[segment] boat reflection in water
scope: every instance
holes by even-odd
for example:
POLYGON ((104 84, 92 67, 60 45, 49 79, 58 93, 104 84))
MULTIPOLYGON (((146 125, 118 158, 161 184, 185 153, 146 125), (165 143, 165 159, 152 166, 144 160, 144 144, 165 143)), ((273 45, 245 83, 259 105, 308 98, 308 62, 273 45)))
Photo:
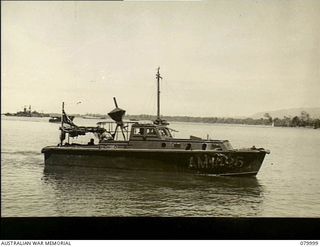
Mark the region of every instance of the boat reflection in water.
POLYGON ((204 139, 193 136, 187 139, 178 138, 174 138, 167 122, 160 118, 160 99, 159 82, 161 78, 158 67, 157 80, 158 89, 157 92, 158 98, 157 103, 158 107, 157 118, 153 123, 127 122, 123 121, 125 110, 119 108, 114 97, 115 109, 108 113, 114 122, 99 122, 97 127, 92 127, 76 126, 64 111, 64 104, 62 104, 62 114, 60 142, 57 146, 48 146, 43 148, 44 157, 46 166, 64 165, 65 166, 86 166, 143 171, 142 170, 164 171, 199 174, 205 174, 227 176, 255 176, 259 171, 265 156, 270 151, 263 148, 257 148, 254 146, 250 148, 234 149, 228 140, 220 140, 204 139), (95 144, 93 139, 86 145, 75 143, 70 143, 69 138, 77 137, 88 133, 94 133, 98 140, 98 144, 95 144), (64 141, 68 135, 67 143, 64 141))
POLYGON ((144 171, 139 172, 127 170, 103 168, 81 167, 47 166, 44 171, 42 182, 54 198, 56 210, 56 215, 65 216, 230 216, 234 217, 241 216, 257 216, 261 215, 263 203, 263 187, 255 177, 230 177, 194 175, 184 173, 144 171))

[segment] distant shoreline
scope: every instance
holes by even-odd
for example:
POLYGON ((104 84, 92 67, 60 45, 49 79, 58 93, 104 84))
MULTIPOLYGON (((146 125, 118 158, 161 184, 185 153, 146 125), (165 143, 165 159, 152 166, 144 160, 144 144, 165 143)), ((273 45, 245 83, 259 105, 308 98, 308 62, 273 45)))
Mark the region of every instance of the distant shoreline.
MULTIPOLYGON (((220 124, 248 125, 265 126, 275 127, 306 128, 320 129, 320 119, 314 119, 310 118, 306 119, 300 118, 296 116, 292 118, 286 117, 282 119, 276 118, 263 118, 257 119, 249 118, 212 117, 201 117, 179 116, 162 116, 162 118, 169 122, 199 123, 220 124)), ((142 115, 126 115, 126 119, 129 121, 153 121, 157 117, 153 115, 140 114, 142 115)), ((107 120, 111 120, 108 115, 96 114, 88 114, 84 115, 76 114, 71 114, 77 118, 102 120, 103 119, 107 120)), ((29 117, 27 118, 40 117, 38 116, 27 116, 11 115, 1 114, 1 115, 13 117, 29 117)), ((54 116, 60 115, 55 113, 47 115, 54 116)))

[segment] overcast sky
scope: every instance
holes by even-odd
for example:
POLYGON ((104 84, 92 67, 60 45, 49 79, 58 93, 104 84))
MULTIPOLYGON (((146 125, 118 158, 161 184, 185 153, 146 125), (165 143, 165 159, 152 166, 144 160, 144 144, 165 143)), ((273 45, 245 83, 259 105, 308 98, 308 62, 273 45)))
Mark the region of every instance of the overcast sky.
POLYGON ((65 101, 67 113, 107 113, 114 108, 112 97, 116 96, 120 107, 126 109, 128 114, 156 114, 156 70, 159 65, 163 79, 161 85, 161 114, 167 115, 214 116, 244 116, 263 111, 300 107, 320 107, 320 0, 288 1, 231 0, 226 1, 185 1, 85 2, 45 2, 41 1, 29 2, 2 2, 1 15, 1 72, 1 88, 2 112, 15 112, 22 109, 24 105, 31 105, 34 110, 46 112, 61 112, 61 102, 65 101))

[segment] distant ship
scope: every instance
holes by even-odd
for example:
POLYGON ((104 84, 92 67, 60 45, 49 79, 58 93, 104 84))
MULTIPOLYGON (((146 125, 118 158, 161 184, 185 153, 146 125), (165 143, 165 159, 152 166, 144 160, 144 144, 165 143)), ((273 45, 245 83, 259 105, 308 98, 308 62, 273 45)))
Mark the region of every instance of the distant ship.
POLYGON ((86 115, 81 117, 84 119, 104 119, 107 117, 100 116, 86 115))
POLYGON ((29 109, 27 111, 27 107, 25 105, 23 111, 19 111, 16 113, 6 113, 3 115, 8 116, 25 117, 47 117, 51 116, 49 114, 41 113, 40 113, 36 111, 32 111, 31 109, 31 105, 29 105, 29 109))

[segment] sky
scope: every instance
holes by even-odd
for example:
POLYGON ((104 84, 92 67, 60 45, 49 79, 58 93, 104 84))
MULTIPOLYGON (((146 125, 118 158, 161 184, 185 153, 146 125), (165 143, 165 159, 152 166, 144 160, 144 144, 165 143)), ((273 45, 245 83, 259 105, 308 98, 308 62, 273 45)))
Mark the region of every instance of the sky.
POLYGON ((38 1, 12 1, 1 2, 1 113, 19 111, 26 105, 40 112, 61 112, 61 102, 65 102, 65 112, 82 114, 89 113, 106 114, 114 108, 113 97, 117 97, 118 105, 130 114, 156 114, 156 73, 159 66, 162 79, 161 84, 161 115, 198 116, 246 116, 259 112, 298 107, 320 107, 320 1, 316 0, 267 0, 234 0, 224 1, 215 0, 211 1, 131 1, 125 2, 83 1, 75 2, 54 1, 50 2, 38 1))

